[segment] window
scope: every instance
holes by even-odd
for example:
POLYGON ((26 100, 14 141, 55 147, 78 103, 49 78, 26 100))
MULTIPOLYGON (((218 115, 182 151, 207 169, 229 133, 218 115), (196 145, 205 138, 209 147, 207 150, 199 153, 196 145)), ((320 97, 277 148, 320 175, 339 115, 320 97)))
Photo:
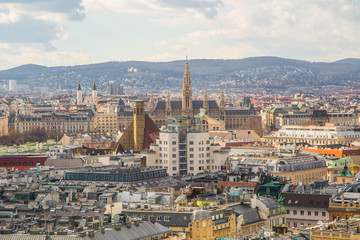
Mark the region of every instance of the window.
POLYGON ((173 171, 177 171, 175 170, 178 168, 174 167, 172 169, 173 171))
MULTIPOLYGON (((176 135, 172 135, 172 138, 175 139, 176 137, 176 135)), ((176 142, 175 143, 176 145, 176 142)))
POLYGON ((172 157, 175 158, 176 158, 176 154, 172 154, 172 157))
POLYGON ((286 214, 290 214, 290 211, 288 210, 286 210, 286 214))
POLYGON ((162 221, 162 216, 158 215, 156 218, 157 221, 162 221))
POLYGON ((308 216, 311 216, 311 211, 306 212, 308 213, 308 216))
POLYGON ((197 229, 198 228, 200 227, 200 223, 198 221, 196 224, 197 229))
POLYGON ((314 212, 315 216, 318 216, 318 211, 316 211, 314 212))
POLYGON ((322 212, 322 216, 326 216, 326 212, 322 212))
POLYGON ((176 151, 176 148, 172 148, 172 151, 176 151))
POLYGON ((172 141, 172 145, 176 145, 176 141, 172 141))
POLYGON ((194 154, 190 154, 189 157, 192 158, 194 157, 194 154))
POLYGON ((297 215, 297 210, 293 210, 293 214, 296 215, 297 215))
POLYGON ((204 219, 203 224, 203 228, 206 228, 206 221, 204 219))
POLYGON ((189 148, 189 151, 194 151, 194 149, 193 148, 189 148))
POLYGON ((171 221, 171 216, 164 216, 164 221, 169 222, 171 221))
POLYGON ((193 145, 195 143, 193 141, 189 141, 189 145, 193 145))
POLYGON ((300 211, 300 214, 303 215, 304 215, 304 211, 300 211))
POLYGON ((297 227, 297 223, 295 223, 293 224, 295 228, 297 227))

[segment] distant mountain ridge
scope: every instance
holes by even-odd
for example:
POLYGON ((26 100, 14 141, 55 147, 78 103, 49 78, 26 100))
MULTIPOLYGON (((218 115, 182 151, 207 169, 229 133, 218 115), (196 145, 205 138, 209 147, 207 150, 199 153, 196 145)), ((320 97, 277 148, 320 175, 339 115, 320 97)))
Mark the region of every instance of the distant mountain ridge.
MULTIPOLYGON (((264 57, 253 57, 241 59, 193 59, 189 60, 190 71, 193 78, 197 80, 193 85, 200 88, 205 83, 211 87, 223 86, 233 88, 247 86, 265 87, 270 86, 291 86, 302 85, 306 86, 319 85, 347 85, 360 83, 360 59, 350 58, 340 60, 333 62, 315 62, 268 56, 264 57)), ((168 62, 154 62, 138 61, 110 62, 82 65, 49 67, 32 64, 28 64, 5 70, 0 71, 0 81, 5 82, 10 79, 14 79, 24 84, 40 84, 54 90, 60 86, 64 88, 74 88, 78 80, 82 81, 85 86, 90 86, 94 79, 104 88, 109 81, 115 84, 131 85, 131 87, 156 87, 160 88, 173 84, 176 88, 182 84, 175 79, 181 79, 184 69, 184 60, 177 60, 168 62)))

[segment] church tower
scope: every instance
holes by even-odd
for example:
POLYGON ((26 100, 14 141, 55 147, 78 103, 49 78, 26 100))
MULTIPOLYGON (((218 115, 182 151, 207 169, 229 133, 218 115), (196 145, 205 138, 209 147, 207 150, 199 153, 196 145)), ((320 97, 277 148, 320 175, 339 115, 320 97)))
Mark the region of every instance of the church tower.
POLYGON ((165 115, 169 116, 170 116, 170 115, 172 108, 171 104, 171 100, 170 95, 168 90, 167 93, 166 104, 165 109, 167 114, 165 115))
POLYGON ((223 90, 221 90, 220 100, 219 105, 220 110, 223 111, 225 110, 225 102, 223 90))
POLYGON ((134 133, 134 151, 139 151, 143 149, 144 141, 145 118, 145 105, 144 101, 138 100, 133 101, 134 107, 134 118, 133 123, 134 129, 133 127, 134 133))
POLYGON ((192 90, 190 74, 188 63, 188 59, 186 56, 185 68, 183 80, 182 97, 182 115, 192 116, 193 115, 192 96, 192 90))
POLYGON ((94 79, 92 94, 92 99, 94 104, 97 104, 98 97, 97 92, 96 83, 95 85, 95 81, 94 79))
POLYGON ((203 105, 203 110, 204 108, 206 115, 208 110, 209 110, 209 106, 207 92, 208 91, 204 90, 203 105))
POLYGON ((81 105, 83 101, 82 92, 81 86, 80 84, 80 80, 79 80, 77 92, 77 102, 78 106, 80 103, 81 105))
POLYGON ((151 89, 151 92, 149 101, 148 110, 149 108, 149 113, 150 117, 152 115, 155 108, 155 105, 153 96, 153 92, 151 89))
POLYGON ((221 92, 219 105, 220 113, 220 118, 221 120, 225 120, 225 99, 224 95, 223 90, 221 92))

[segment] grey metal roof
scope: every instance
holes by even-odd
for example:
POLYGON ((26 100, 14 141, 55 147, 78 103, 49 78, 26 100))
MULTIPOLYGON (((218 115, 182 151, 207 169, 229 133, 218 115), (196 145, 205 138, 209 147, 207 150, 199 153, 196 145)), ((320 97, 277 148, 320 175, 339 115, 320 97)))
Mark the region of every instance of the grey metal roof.
POLYGON ((258 209, 253 209, 253 208, 242 205, 238 205, 233 207, 233 210, 237 216, 242 215, 245 223, 245 225, 257 222, 262 221, 262 220, 257 210, 258 209))
POLYGON ((250 115, 250 113, 249 109, 227 109, 226 108, 225 113, 227 116, 230 115, 250 115))
POLYGON ((208 211, 206 210, 197 210, 195 211, 194 211, 192 216, 192 220, 207 220, 211 219, 211 217, 208 211))
POLYGON ((100 232, 96 232, 94 237, 92 238, 87 236, 82 239, 87 240, 132 240, 141 239, 166 233, 170 232, 172 231, 168 228, 158 223, 154 223, 154 224, 148 221, 143 221, 145 222, 139 222, 139 226, 135 226, 135 225, 136 224, 132 223, 130 228, 125 227, 127 226, 123 226, 122 225, 121 230, 117 231, 113 229, 106 229, 104 235, 100 232))
MULTIPOLYGON (((11 234, 7 235, 3 234, 4 235, 0 235, 0 240, 45 240, 47 236, 43 235, 38 235, 20 234, 11 234)), ((82 238, 77 236, 70 236, 58 235, 51 235, 50 238, 50 240, 82 240, 82 238)))
POLYGON ((277 202, 272 199, 264 197, 258 197, 258 198, 267 208, 272 209, 278 209, 279 205, 277 202))
MULTIPOLYGON (((171 105, 172 109, 182 109, 182 101, 180 100, 174 100, 176 101, 171 101, 171 105)), ((201 100, 193 100, 193 109, 198 109, 203 108, 203 101, 201 100)), ((155 110, 164 110, 166 107, 166 101, 158 101, 156 105, 155 110)), ((219 109, 219 108, 215 100, 208 100, 209 109, 219 109)))

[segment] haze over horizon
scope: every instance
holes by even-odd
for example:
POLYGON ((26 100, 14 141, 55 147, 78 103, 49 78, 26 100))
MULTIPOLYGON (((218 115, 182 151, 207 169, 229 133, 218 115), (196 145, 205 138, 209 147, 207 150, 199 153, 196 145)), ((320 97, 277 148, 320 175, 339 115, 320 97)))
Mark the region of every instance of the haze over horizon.
POLYGON ((190 59, 236 59, 257 56, 273 56, 311 61, 331 62, 346 58, 360 58, 360 47, 357 36, 360 36, 360 1, 348 0, 319 1, 296 1, 274 0, 264 2, 259 0, 250 1, 228 0, 171 0, 143 0, 139 1, 121 0, 104 0, 100 2, 93 0, 0 0, 0 70, 6 69, 29 63, 47 66, 56 66, 86 64, 112 61, 131 60, 162 61, 183 60, 187 54, 190 59))

